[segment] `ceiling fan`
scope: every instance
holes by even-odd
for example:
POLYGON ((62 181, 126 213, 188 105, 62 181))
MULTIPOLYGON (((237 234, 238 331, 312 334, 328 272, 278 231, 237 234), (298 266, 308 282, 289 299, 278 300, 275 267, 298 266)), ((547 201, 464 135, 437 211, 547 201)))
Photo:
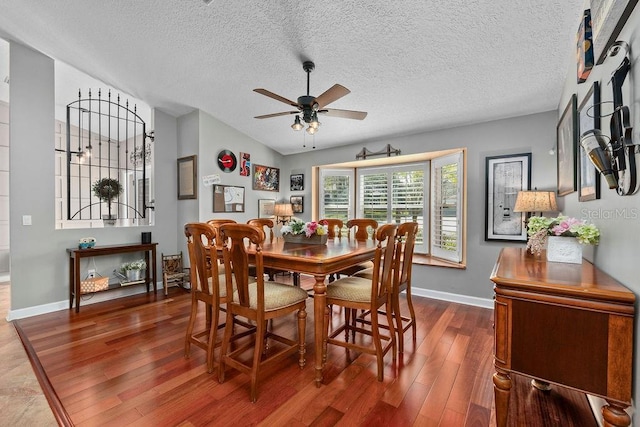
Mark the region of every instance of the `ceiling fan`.
POLYGON ((297 98, 297 102, 293 101, 262 88, 254 89, 254 91, 271 98, 297 108, 297 110, 269 114, 254 117, 257 119, 262 119, 276 117, 285 115, 296 114, 294 123, 291 127, 296 131, 301 130, 304 126, 301 121, 301 117, 304 122, 308 124, 307 132, 312 135, 316 133, 320 124, 318 120, 318 114, 324 114, 328 116, 338 117, 358 120, 362 120, 367 116, 367 112, 356 111, 352 110, 334 109, 325 108, 325 106, 341 98, 350 93, 350 90, 339 84, 336 84, 317 97, 309 95, 310 85, 310 73, 315 69, 315 64, 311 61, 303 61, 303 69, 307 74, 307 94, 297 98))

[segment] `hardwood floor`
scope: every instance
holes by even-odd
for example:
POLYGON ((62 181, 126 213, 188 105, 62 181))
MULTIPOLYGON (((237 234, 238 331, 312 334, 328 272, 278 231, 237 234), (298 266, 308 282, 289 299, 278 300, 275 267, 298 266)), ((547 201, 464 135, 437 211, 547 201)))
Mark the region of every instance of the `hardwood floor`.
MULTIPOLYGON (((301 371, 294 355, 261 375, 256 404, 250 403, 248 377, 233 370, 227 372, 225 383, 219 385, 216 374, 207 375, 204 350, 192 348, 189 360, 183 357, 184 337, 189 313, 190 295, 179 288, 171 288, 169 296, 144 294, 81 307, 80 313, 66 310, 16 321, 16 328, 26 337, 28 349, 31 345, 71 424, 81 426, 115 425, 148 426, 263 425, 430 426, 495 426, 493 416, 492 351, 493 335, 491 310, 423 298, 413 297, 418 319, 417 341, 413 345, 409 334, 405 336, 405 354, 394 366, 387 354, 384 382, 376 381, 375 358, 330 346, 322 388, 315 388, 313 364, 313 301, 308 299, 307 366, 301 371)), ((515 377, 511 403, 510 426, 596 426, 583 395, 559 387, 545 393, 533 391, 525 378, 515 377)), ((274 320, 274 330, 293 332, 294 318, 274 320)), ((302 276, 302 287, 312 287, 313 279, 302 276)), ((339 321, 340 313, 334 311, 334 322, 339 321)))

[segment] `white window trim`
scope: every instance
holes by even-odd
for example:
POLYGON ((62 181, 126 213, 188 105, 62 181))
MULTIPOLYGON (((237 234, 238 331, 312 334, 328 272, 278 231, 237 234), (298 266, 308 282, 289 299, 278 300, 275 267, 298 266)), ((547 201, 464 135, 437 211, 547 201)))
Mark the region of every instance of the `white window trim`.
MULTIPOLYGON (((436 232, 435 225, 435 221, 431 220, 430 234, 431 248, 431 254, 436 257, 455 262, 463 262, 464 235, 463 212, 464 208, 463 201, 464 201, 463 194, 464 172, 463 153, 460 152, 437 158, 432 160, 431 179, 431 194, 436 194, 433 187, 438 184, 435 177, 436 169, 449 164, 458 163, 457 175, 456 220, 457 247, 455 252, 444 250, 434 245, 436 232)), ((431 199, 430 219, 435 218, 436 199, 431 199)))
MULTIPOLYGON (((349 180, 349 185, 351 189, 356 185, 355 178, 355 170, 350 168, 323 169, 320 170, 318 198, 319 213, 320 217, 324 216, 325 207, 324 200, 324 179, 329 176, 348 176, 349 180)), ((355 211, 355 206, 356 200, 354 195, 354 191, 349 191, 349 202, 347 218, 352 218, 355 211)))

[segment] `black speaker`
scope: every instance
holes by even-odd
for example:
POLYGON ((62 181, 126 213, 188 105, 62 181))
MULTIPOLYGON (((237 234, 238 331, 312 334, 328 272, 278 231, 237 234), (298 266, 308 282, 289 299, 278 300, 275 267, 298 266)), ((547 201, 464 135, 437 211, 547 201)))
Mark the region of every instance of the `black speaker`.
POLYGON ((141 235, 141 243, 144 244, 148 244, 152 242, 152 236, 151 232, 142 232, 141 235))

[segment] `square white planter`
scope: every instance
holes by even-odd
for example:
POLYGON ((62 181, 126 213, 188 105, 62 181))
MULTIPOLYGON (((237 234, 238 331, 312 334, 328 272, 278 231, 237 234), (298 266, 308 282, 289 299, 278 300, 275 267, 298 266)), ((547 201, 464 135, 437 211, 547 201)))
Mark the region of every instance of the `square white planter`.
POLYGON ((546 253, 548 261, 555 262, 581 264, 582 262, 582 252, 583 246, 579 243, 575 237, 547 236, 547 251, 546 253))

